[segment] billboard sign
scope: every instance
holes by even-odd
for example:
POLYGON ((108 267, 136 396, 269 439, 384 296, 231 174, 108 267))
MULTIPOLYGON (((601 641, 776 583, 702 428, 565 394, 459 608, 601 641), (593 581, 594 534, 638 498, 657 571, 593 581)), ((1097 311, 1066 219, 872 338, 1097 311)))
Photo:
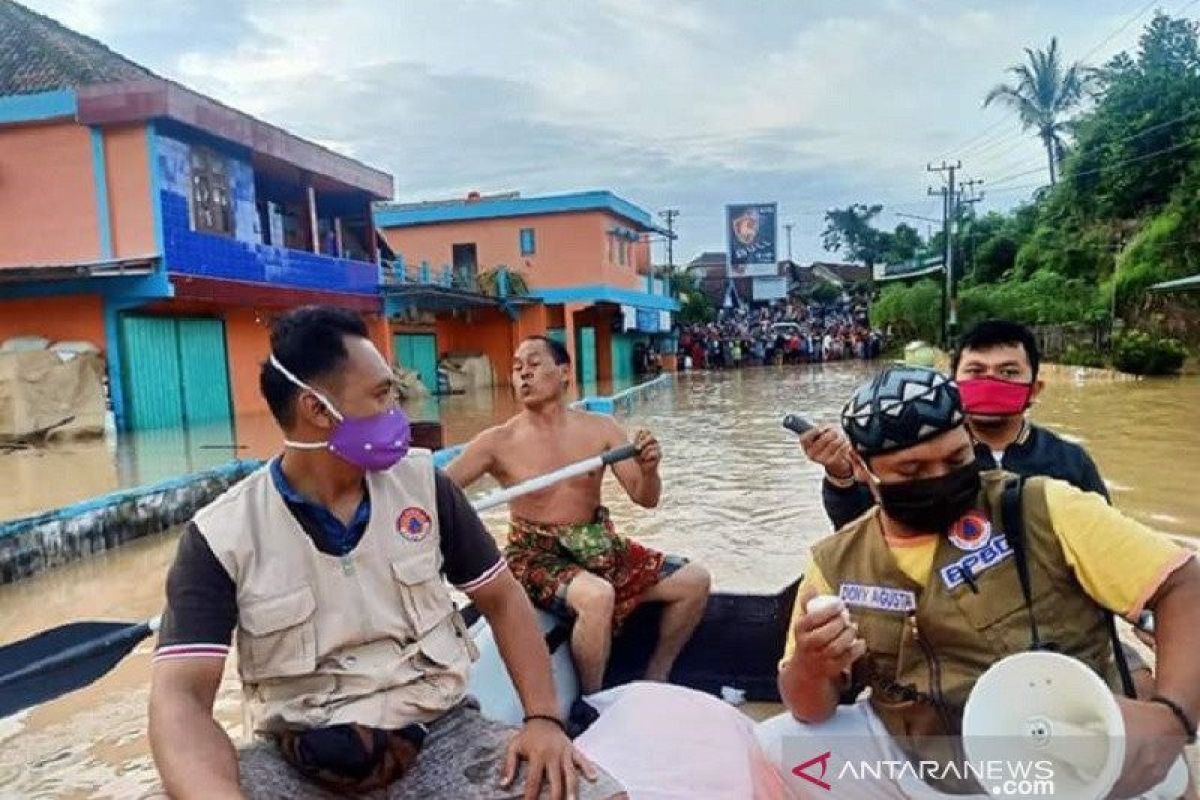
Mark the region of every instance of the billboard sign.
POLYGON ((755 277, 752 282, 753 299, 757 301, 766 301, 783 299, 787 298, 787 278, 780 276, 774 277, 755 277))
POLYGON ((777 275, 777 203, 757 203, 753 204, 734 204, 726 206, 727 234, 730 275, 737 277, 769 277, 777 275))

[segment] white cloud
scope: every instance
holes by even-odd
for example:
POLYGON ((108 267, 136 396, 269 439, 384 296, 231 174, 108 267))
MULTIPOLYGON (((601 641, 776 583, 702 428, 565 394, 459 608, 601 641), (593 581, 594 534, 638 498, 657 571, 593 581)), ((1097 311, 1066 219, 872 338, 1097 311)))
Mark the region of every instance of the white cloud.
MULTIPOLYGON (((537 192, 608 186, 651 208, 672 203, 682 209, 680 253, 721 245, 720 207, 731 198, 779 200, 783 219, 795 219, 798 255, 818 256, 821 209, 853 201, 883 201, 895 210, 938 212, 937 201, 925 197, 927 161, 962 153, 968 171, 994 179, 1039 166, 1041 154, 1033 137, 1023 137, 1001 109, 980 109, 981 98, 1028 46, 1041 46, 1057 34, 1068 57, 1077 57, 1127 20, 1137 4, 1127 0, 867 0, 852 4, 830 0, 708 0, 688 3, 635 0, 565 3, 558 0, 156 0, 152 16, 140 0, 28 0, 33 5, 156 70, 226 102, 393 172, 402 197, 413 198, 477 188, 537 192)), ((1106 44, 1094 61, 1136 41, 1140 21, 1106 44)), ((1005 203, 1021 195, 997 192, 1005 203)))

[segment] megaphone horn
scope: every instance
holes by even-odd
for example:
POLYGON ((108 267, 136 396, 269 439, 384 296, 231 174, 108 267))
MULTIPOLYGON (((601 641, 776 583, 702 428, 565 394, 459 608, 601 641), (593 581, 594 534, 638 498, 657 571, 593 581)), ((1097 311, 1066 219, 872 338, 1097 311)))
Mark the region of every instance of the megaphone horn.
MULTIPOLYGON (((1044 763, 1052 777, 1054 797, 1088 800, 1107 796, 1120 777, 1125 754, 1125 728, 1121 711, 1111 690, 1086 664, 1068 656, 1044 650, 1010 655, 995 663, 976 681, 965 706, 962 729, 964 749, 971 762, 1021 764, 1044 763)), ((1187 790, 1187 767, 1181 756, 1162 783, 1143 796, 1152 800, 1175 800, 1187 790)), ((992 794, 1003 792, 1012 774, 982 770, 977 780, 992 794)))

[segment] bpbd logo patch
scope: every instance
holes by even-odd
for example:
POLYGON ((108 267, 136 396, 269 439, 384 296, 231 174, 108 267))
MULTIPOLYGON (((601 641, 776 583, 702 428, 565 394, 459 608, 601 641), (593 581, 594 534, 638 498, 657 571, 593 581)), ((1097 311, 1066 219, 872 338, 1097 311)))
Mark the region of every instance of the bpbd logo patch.
POLYGON ((988 516, 981 510, 970 510, 954 523, 949 532, 949 539, 958 549, 969 552, 977 551, 986 545, 992 536, 992 526, 988 516))
POLYGON ((419 542, 428 536, 432 528, 431 516, 422 508, 413 506, 406 508, 400 513, 396 524, 398 533, 409 541, 419 542))

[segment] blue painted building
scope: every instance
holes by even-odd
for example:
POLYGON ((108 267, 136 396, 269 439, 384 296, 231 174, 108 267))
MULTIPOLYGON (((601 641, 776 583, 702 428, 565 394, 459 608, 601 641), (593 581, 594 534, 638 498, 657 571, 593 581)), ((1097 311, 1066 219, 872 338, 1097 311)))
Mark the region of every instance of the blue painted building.
POLYGON ((392 196, 391 176, 157 76, 95 42, 8 0, 0 0, 0 23, 22 43, 17 58, 0 61, 0 338, 37 334, 51 340, 86 339, 101 348, 107 361, 110 407, 122 428, 165 427, 266 411, 257 389, 257 369, 267 352, 267 324, 278 310, 306 303, 331 303, 363 312, 385 354, 392 347, 382 315, 377 239, 370 204, 392 196))

